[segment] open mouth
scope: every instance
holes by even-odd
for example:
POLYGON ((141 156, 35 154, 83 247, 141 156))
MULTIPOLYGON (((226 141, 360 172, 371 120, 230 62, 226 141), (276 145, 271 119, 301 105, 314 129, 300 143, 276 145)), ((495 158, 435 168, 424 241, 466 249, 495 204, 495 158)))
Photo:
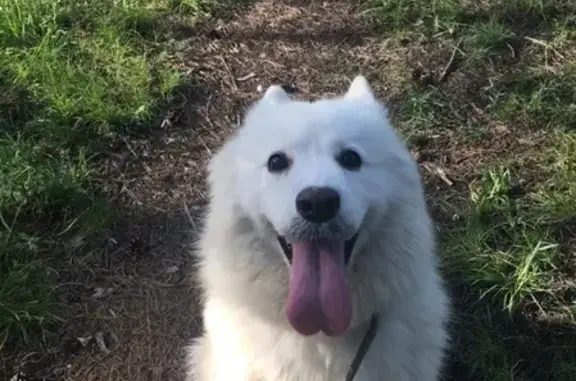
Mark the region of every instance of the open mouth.
POLYGON ((348 278, 347 266, 357 238, 357 234, 348 240, 340 239, 324 239, 287 242, 283 237, 278 237, 279 242, 290 264, 289 273, 288 297, 286 301, 286 311, 287 319, 295 330, 305 336, 312 335, 320 331, 329 336, 337 336, 343 334, 349 327, 352 315, 352 296, 348 278))
MULTIPOLYGON (((344 261, 347 266, 350 258, 356 242, 358 236, 358 232, 348 240, 344 241, 344 261)), ((282 248, 283 252, 290 264, 292 264, 293 254, 293 248, 291 243, 287 242, 285 238, 279 235, 277 238, 282 248)))

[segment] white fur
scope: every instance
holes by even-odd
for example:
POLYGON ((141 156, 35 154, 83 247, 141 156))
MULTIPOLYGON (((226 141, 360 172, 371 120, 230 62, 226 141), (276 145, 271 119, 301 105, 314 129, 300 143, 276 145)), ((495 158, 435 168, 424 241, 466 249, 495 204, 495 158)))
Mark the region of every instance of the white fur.
POLYGON ((390 126, 385 108, 376 100, 365 77, 358 76, 344 96, 310 102, 292 100, 279 86, 271 86, 260 100, 248 112, 243 125, 212 159, 209 168, 211 199, 205 226, 198 245, 199 281, 203 295, 204 334, 190 346, 188 361, 189 381, 343 381, 373 313, 380 313, 380 327, 354 381, 437 381, 447 339, 445 328, 448 312, 448 301, 436 268, 434 236, 417 167, 403 143, 390 126), (334 187, 341 195, 341 217, 360 234, 347 270, 353 296, 353 314, 351 326, 343 336, 329 337, 321 333, 308 337, 300 336, 286 320, 284 306, 288 291, 288 265, 277 239, 277 234, 283 234, 297 214, 294 202, 297 192, 309 185, 334 187), (346 171, 338 165, 334 157, 342 147, 354 148, 365 161, 359 171, 346 171), (288 171, 280 175, 268 173, 266 166, 268 156, 277 151, 285 151, 294 160, 288 171))

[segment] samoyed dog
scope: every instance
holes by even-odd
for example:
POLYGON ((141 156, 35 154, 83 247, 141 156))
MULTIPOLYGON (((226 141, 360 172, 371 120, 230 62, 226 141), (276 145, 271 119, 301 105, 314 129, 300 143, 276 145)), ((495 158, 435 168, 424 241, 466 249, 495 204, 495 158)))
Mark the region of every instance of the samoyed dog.
POLYGON ((352 381, 434 381, 438 379, 448 337, 446 332, 449 304, 437 267, 434 235, 417 166, 404 144, 390 125, 385 107, 378 101, 365 77, 357 76, 344 95, 310 102, 292 99, 280 86, 271 86, 248 111, 243 124, 212 158, 209 167, 210 204, 204 228, 198 242, 199 269, 198 280, 202 295, 204 333, 190 346, 187 364, 189 381, 352 381))

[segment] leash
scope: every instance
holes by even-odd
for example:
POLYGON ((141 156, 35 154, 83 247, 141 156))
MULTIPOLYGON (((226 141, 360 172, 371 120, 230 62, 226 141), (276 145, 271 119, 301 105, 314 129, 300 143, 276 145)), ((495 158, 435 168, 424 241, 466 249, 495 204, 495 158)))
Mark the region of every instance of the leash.
POLYGON ((359 347, 355 357, 348 371, 346 376, 345 381, 352 381, 354 378, 366 354, 376 335, 377 330, 379 323, 379 317, 377 314, 373 314, 371 318, 369 328, 362 340, 359 347))

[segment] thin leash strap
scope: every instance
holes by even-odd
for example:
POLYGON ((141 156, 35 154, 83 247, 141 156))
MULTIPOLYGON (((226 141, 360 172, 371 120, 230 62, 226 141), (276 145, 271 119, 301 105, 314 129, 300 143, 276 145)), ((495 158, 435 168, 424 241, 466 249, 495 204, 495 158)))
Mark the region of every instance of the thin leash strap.
POLYGON ((345 381, 352 381, 354 378, 364 358, 376 335, 379 323, 379 318, 377 314, 373 314, 371 319, 369 328, 364 337, 359 347, 355 357, 352 363, 346 376, 345 381))

